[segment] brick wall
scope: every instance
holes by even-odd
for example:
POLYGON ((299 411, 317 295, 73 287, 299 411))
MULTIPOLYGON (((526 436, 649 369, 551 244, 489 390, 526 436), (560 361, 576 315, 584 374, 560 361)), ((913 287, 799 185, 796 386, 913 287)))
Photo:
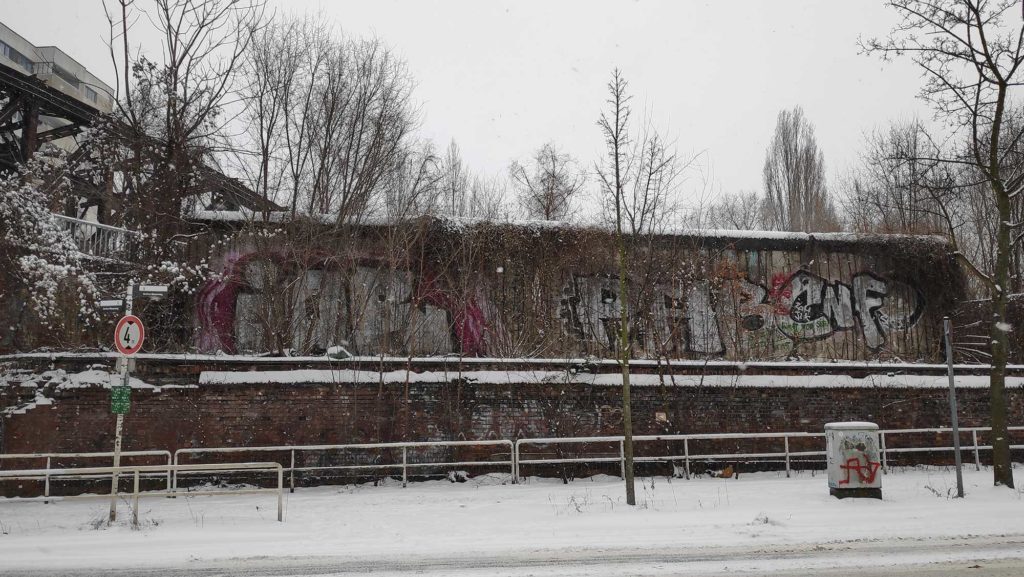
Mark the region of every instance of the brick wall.
MULTIPOLYGON (((125 421, 125 449, 176 449, 185 447, 347 443, 410 440, 472 439, 615 434, 621 432, 620 388, 600 385, 527 383, 504 385, 452 382, 441 384, 413 384, 408 387, 408 405, 402 384, 286 384, 206 385, 195 388, 140 389, 132 392, 132 409, 125 421)), ((792 431, 821 431, 824 423, 839 420, 872 420, 884 428, 930 427, 949 424, 947 392, 939 388, 817 388, 690 386, 643 386, 633 388, 634 429, 637 434, 792 431), (657 421, 658 412, 665 414, 666 422, 657 421)), ((96 386, 55 391, 52 403, 5 415, 1 452, 78 451, 105 451, 111 447, 115 420, 109 409, 109 390, 96 386)), ((988 402, 986 389, 965 387, 958 392, 961 426, 985 426, 988 402)), ((1024 412, 1024 390, 1008 391, 1014 424, 1024 412)))

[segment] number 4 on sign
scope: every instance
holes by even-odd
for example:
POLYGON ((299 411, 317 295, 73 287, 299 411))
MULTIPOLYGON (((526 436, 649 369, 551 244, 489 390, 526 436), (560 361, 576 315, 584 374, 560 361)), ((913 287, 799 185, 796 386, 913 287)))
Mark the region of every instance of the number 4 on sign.
POLYGON ((114 334, 115 345, 117 349, 121 354, 130 356, 136 354, 141 348, 144 341, 145 333, 144 325, 140 319, 133 315, 126 315, 120 319, 116 326, 114 334))

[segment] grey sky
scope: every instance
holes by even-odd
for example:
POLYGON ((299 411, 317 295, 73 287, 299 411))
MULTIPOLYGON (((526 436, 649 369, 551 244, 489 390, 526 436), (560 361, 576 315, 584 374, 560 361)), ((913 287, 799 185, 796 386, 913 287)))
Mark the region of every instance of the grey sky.
MULTIPOLYGON (((340 1, 270 0, 278 12, 318 12, 337 22, 348 35, 376 35, 403 55, 419 85, 414 95, 423 108, 423 134, 442 147, 454 137, 473 171, 489 176, 504 171, 511 159, 523 159, 544 142, 553 141, 588 165, 601 153, 601 138, 595 123, 605 99, 605 85, 615 65, 623 69, 638 108, 652 111, 655 125, 686 153, 707 151, 714 191, 760 190, 764 153, 779 110, 799 103, 815 126, 831 177, 855 159, 863 132, 895 118, 929 113, 914 97, 921 79, 906 63, 888 64, 857 54, 856 37, 885 34, 894 18, 879 1, 615 1, 340 1)), ((113 76, 104 41, 108 31, 100 0, 2 0, 0 19, 36 45, 57 45, 103 79, 113 76)))

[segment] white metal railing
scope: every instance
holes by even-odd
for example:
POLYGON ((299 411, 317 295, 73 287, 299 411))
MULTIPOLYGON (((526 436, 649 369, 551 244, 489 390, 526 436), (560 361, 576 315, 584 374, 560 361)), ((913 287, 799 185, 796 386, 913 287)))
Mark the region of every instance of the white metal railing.
MULTIPOLYGON (((683 462, 685 478, 690 478, 690 466, 692 461, 730 459, 783 459, 787 478, 791 473, 791 459, 799 457, 822 457, 826 455, 825 449, 806 451, 790 451, 790 439, 824 438, 824 433, 791 432, 769 433, 685 434, 679 435, 635 435, 632 440, 639 445, 658 441, 682 443, 682 452, 670 451, 652 455, 649 449, 645 455, 634 457, 634 462, 683 462), (695 453, 691 451, 691 443, 697 441, 712 441, 730 439, 778 439, 782 443, 779 451, 765 451, 714 453, 695 453)), ((602 436, 598 437, 564 437, 519 439, 514 443, 515 479, 521 478, 521 465, 530 465, 620 463, 620 474, 624 476, 625 466, 623 436, 602 436), (618 443, 618 455, 610 455, 606 452, 572 457, 540 458, 523 458, 523 446, 558 445, 583 445, 618 443)), ((888 470, 888 456, 892 454, 921 452, 954 451, 952 446, 887 447, 886 439, 895 436, 927 433, 952 434, 951 428, 924 428, 920 429, 899 429, 879 430, 883 472, 888 470)), ((961 446, 961 451, 973 451, 975 467, 980 470, 980 450, 991 450, 991 445, 978 445, 978 433, 992 430, 987 427, 960 427, 960 434, 971 434, 972 444, 961 446)), ((1007 428, 1011 431, 1024 431, 1024 425, 1007 428)), ((1011 445, 1011 449, 1024 449, 1024 445, 1011 445)))
MULTIPOLYGON (((183 455, 214 454, 257 452, 287 452, 290 456, 290 465, 283 469, 289 473, 290 490, 294 493, 296 472, 310 471, 383 470, 402 470, 402 487, 407 485, 408 469, 474 466, 507 466, 515 481, 516 465, 513 455, 513 442, 508 440, 483 440, 479 441, 445 441, 312 445, 265 446, 257 447, 205 447, 180 449, 174 453, 173 462, 176 466, 183 455), (401 448, 401 461, 393 463, 380 463, 343 465, 296 466, 296 453, 313 452, 367 450, 381 451, 401 448), (408 450, 443 447, 462 447, 465 446, 502 446, 508 448, 508 459, 459 461, 409 461, 408 450)), ((172 478, 172 490, 177 488, 177 475, 172 478)), ((490 456, 502 456, 501 452, 490 456)))
MULTIPOLYGON (((949 435, 952 443, 952 428, 925 428, 923 429, 900 429, 880 430, 880 449, 883 471, 888 469, 888 454, 945 451, 955 451, 954 446, 912 447, 888 447, 886 439, 894 436, 931 433, 944 434, 949 435)), ((971 444, 961 444, 961 453, 968 451, 972 452, 976 470, 980 470, 980 451, 993 449, 991 445, 979 445, 978 432, 991 432, 991 427, 959 427, 959 433, 962 435, 970 433, 971 437, 971 444)), ((1009 426, 1007 431, 1024 431, 1024 426, 1009 426)), ((1024 449, 1024 444, 1010 444, 1010 449, 1024 449)))
POLYGON ((133 237, 140 236, 137 232, 96 222, 79 219, 58 214, 53 215, 74 240, 81 253, 106 258, 115 258, 126 252, 127 248, 133 237))
MULTIPOLYGON (((38 476, 21 480, 38 480, 44 483, 44 498, 50 496, 50 487, 52 464, 54 460, 63 461, 74 459, 98 459, 102 458, 111 459, 115 456, 113 452, 84 452, 80 453, 44 453, 0 454, 0 467, 7 460, 45 460, 44 468, 35 470, 41 471, 38 476)), ((148 450, 146 451, 122 451, 120 454, 122 458, 142 457, 164 457, 168 466, 172 465, 172 456, 169 450, 148 450)), ((88 474, 75 475, 68 474, 61 477, 72 479, 93 479, 106 477, 102 475, 88 474)), ((171 484, 172 478, 171 473, 168 469, 165 474, 167 490, 172 488, 171 484)), ((70 470, 66 467, 62 467, 63 470, 70 470)), ((145 476, 158 476, 154 474, 145 476)))
MULTIPOLYGON (((140 480, 144 473, 165 473, 206 474, 214 472, 263 471, 271 471, 277 473, 277 488, 260 488, 233 490, 187 491, 188 496, 221 495, 238 495, 271 492, 277 492, 277 521, 283 521, 283 468, 279 463, 269 462, 249 462, 241 463, 151 465, 137 466, 102 467, 60 469, 36 469, 0 471, 0 480, 9 479, 14 480, 37 479, 44 474, 50 477, 68 477, 99 476, 112 478, 130 472, 134 479, 131 499, 134 525, 138 525, 139 497, 175 497, 182 493, 172 488, 160 491, 140 492, 140 480)), ((81 494, 72 496, 54 496, 7 499, 14 502, 47 500, 57 501, 81 499, 112 499, 112 494, 81 494)), ((114 497, 124 494, 119 492, 114 497)))

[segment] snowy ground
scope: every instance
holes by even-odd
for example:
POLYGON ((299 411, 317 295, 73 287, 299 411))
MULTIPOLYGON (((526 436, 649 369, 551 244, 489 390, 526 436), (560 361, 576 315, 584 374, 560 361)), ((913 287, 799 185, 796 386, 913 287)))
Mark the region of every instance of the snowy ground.
MULTIPOLYGON (((337 575, 341 574, 504 575, 643 575, 746 574, 813 568, 816 574, 857 567, 919 566, 936 562, 1004 564, 1005 575, 1017 575, 1024 562, 1024 491, 992 488, 990 472, 965 471, 967 499, 952 499, 956 482, 952 471, 931 469, 891 473, 883 478, 885 500, 837 500, 829 496, 823 474, 800 473, 790 480, 776 473, 747 474, 738 479, 638 479, 638 507, 625 506, 622 481, 611 476, 563 483, 534 479, 519 485, 502 484, 508 477, 484 477, 457 484, 445 481, 381 486, 341 486, 301 489, 287 496, 285 523, 275 522, 276 504, 272 494, 143 500, 140 530, 131 529, 127 505, 121 504, 121 522, 107 527, 105 501, 70 501, 47 504, 0 499, 0 575, 87 575, 106 569, 117 575, 337 575)), ((1017 484, 1024 485, 1024 472, 1018 470, 1017 484)))

